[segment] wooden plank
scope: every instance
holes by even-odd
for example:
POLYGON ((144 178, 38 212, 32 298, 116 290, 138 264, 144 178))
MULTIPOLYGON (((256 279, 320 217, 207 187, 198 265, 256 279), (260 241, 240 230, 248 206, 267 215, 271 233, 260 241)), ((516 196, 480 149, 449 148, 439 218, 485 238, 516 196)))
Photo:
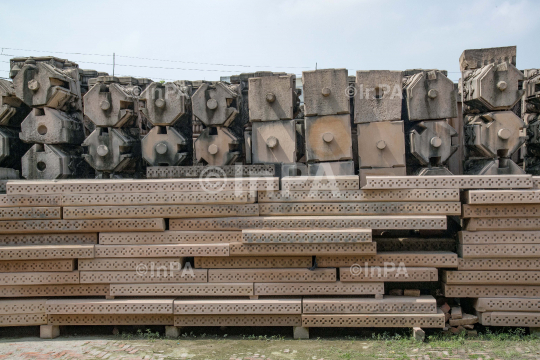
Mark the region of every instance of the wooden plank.
POLYGON ((0 208, 0 220, 23 220, 46 219, 62 219, 61 207, 7 207, 5 208, 0 208))
POLYGON ((98 233, 84 233, 72 234, 66 233, 64 234, 60 233, 42 234, 38 233, 36 234, 18 234, 0 235, 0 246, 36 245, 62 245, 97 244, 98 240, 98 233))
POLYGON ((12 195, 0 194, 0 208, 11 207, 51 207, 62 206, 62 197, 59 195, 12 195))
POLYGON ((141 283, 153 283, 157 282, 164 283, 183 283, 185 282, 200 283, 208 281, 208 270, 204 269, 190 269, 185 271, 179 270, 170 271, 169 267, 162 269, 152 269, 140 267, 135 271, 80 271, 80 283, 83 284, 112 284, 116 283, 127 284, 132 283, 136 284, 141 283))
POLYGON ((214 296, 249 296, 253 295, 253 283, 220 283, 216 284, 204 283, 199 283, 195 284, 191 283, 165 284, 110 284, 110 296, 175 296, 195 296, 199 297, 214 296))
POLYGON ((240 242, 243 234, 239 231, 166 231, 158 233, 154 232, 100 233, 98 242, 102 245, 142 245, 165 244, 206 244, 221 243, 240 242))
POLYGON ((75 315, 82 314, 109 314, 113 315, 122 314, 173 314, 173 298, 167 299, 153 298, 151 299, 116 299, 112 300, 100 299, 50 299, 46 301, 46 310, 47 314, 71 314, 75 315))
POLYGON ((219 243, 215 244, 186 244, 164 245, 95 245, 95 257, 101 258, 114 257, 112 258, 129 257, 175 257, 198 256, 229 256, 229 244, 224 244, 219 243))
POLYGON ((169 226, 169 230, 232 230, 255 229, 332 229, 365 228, 386 230, 393 229, 410 229, 414 230, 425 229, 447 229, 447 220, 446 216, 286 216, 262 217, 236 217, 209 219, 208 218, 190 219, 170 219, 169 226))
POLYGON ((249 178, 215 178, 193 179, 149 179, 145 180, 135 179, 90 180, 86 179, 27 181, 29 180, 13 180, 8 182, 6 188, 8 195, 29 194, 90 194, 119 193, 180 192, 184 191, 191 192, 249 191, 272 191, 279 190, 279 177, 251 177, 249 178))
POLYGON ((523 204, 527 203, 532 204, 540 204, 540 190, 532 189, 522 189, 520 190, 471 190, 463 192, 463 199, 464 203, 477 205, 494 204, 523 204))
POLYGON ((78 194, 66 193, 61 195, 63 206, 101 206, 112 205, 116 206, 141 205, 175 205, 208 204, 220 205, 229 204, 243 204, 254 203, 257 198, 257 191, 231 191, 209 192, 203 191, 185 192, 158 192, 136 193, 120 193, 102 194, 98 193, 90 194, 78 194))
POLYGON ((15 300, 0 300, 0 315, 17 314, 31 314, 46 313, 45 307, 46 299, 19 299, 15 300))
POLYGON ((0 246, 0 260, 28 260, 33 259, 37 260, 48 259, 55 259, 64 258, 68 259, 85 258, 94 258, 94 245, 34 245, 32 246, 0 246))
POLYGON ((155 205, 127 206, 95 206, 63 207, 63 219, 123 219, 128 218, 135 219, 154 218, 152 217, 175 218, 226 217, 233 216, 259 216, 259 210, 258 204, 234 204, 230 205, 155 205))
POLYGON ((540 204, 521 204, 491 205, 470 205, 464 204, 463 209, 462 218, 493 218, 504 217, 508 218, 517 217, 540 217, 540 204))
POLYGON ((0 233, 5 234, 21 234, 30 233, 39 234, 64 232, 69 233, 77 232, 81 233, 98 232, 116 232, 129 231, 133 232, 140 231, 165 231, 165 225, 164 219, 103 219, 101 220, 38 220, 16 221, 0 221, 0 233))
POLYGON ((212 269, 208 270, 208 282, 210 283, 261 282, 312 282, 329 282, 337 280, 337 274, 336 269, 317 269, 313 270, 305 269, 295 269, 290 269, 212 269))
POLYGON ((252 230, 242 230, 240 242, 247 244, 267 244, 300 243, 349 243, 372 242, 371 229, 353 229, 341 230, 337 229, 327 230, 323 229, 317 230, 252 230))
POLYGON ((360 283, 344 283, 337 281, 339 282, 315 283, 304 283, 300 282, 294 283, 254 283, 254 295, 279 296, 316 295, 367 295, 384 294, 384 283, 380 282, 360 283))
POLYGON ((404 264, 405 266, 420 267, 455 268, 458 266, 458 259, 457 254, 450 252, 381 252, 376 255, 368 256, 317 256, 317 263, 319 267, 349 267, 354 265, 365 266, 383 266, 391 263, 397 266, 404 264))
POLYGON ((195 268, 224 268, 222 269, 231 268, 237 269, 250 268, 307 268, 312 267, 312 256, 285 256, 281 257, 271 256, 252 256, 248 257, 231 256, 227 257, 194 257, 195 268))
POLYGON ((540 230, 540 218, 470 218, 466 224, 465 229, 469 231, 492 230, 540 230))
POLYGON ((0 327, 19 326, 33 326, 44 325, 48 323, 47 315, 44 313, 39 313, 35 314, 12 314, 0 315, 0 327))
POLYGON ((119 270, 130 271, 160 269, 168 269, 169 271, 181 269, 183 267, 185 259, 183 258, 150 258, 147 257, 143 258, 105 258, 83 259, 78 260, 78 270, 95 271, 104 271, 119 270))
POLYGON ((302 255, 337 255, 354 254, 367 255, 376 253, 376 243, 340 243, 320 244, 316 243, 284 244, 255 244, 233 243, 229 243, 229 253, 233 256, 260 256, 264 255, 275 256, 302 255))
POLYGON ((269 203, 259 204, 260 210, 260 215, 265 216, 300 215, 310 215, 323 216, 335 214, 348 215, 376 216, 379 215, 398 215, 461 215, 461 202, 374 202, 372 203, 269 203))
POLYGON ((360 188, 360 183, 358 175, 345 175, 343 176, 299 176, 285 177, 281 179, 281 185, 283 190, 288 191, 297 191, 334 190, 355 190, 360 188))
MULTIPOLYGON (((367 184, 361 189, 405 189, 428 188, 444 189, 490 189, 533 188, 532 176, 528 175, 503 175, 499 176, 485 175, 459 175, 449 176, 446 175, 442 176, 366 176, 367 184)), ((9 183, 8 185, 8 194, 9 192, 9 183)))
POLYGON ((418 297, 398 296, 386 296, 382 299, 368 298, 304 298, 302 302, 303 305, 302 310, 302 314, 341 314, 345 313, 360 314, 389 313, 408 314, 437 314, 437 308, 436 300, 430 294, 418 297))
POLYGON ((225 315, 248 314, 260 315, 263 314, 279 314, 283 315, 302 314, 302 298, 287 298, 285 299, 259 299, 255 300, 229 299, 192 300, 188 299, 174 300, 174 313, 180 315, 201 315, 216 314, 225 315))
POLYGON ((14 285, 6 286, 4 285, 0 286, 0 297, 50 297, 81 296, 109 296, 109 285, 97 284, 93 284, 91 285, 48 285, 12 286, 14 285))
POLYGON ((22 260, 4 261, 0 261, 0 272, 67 272, 75 270, 75 260, 71 259, 59 260, 56 259, 52 260, 22 260))
POLYGON ((460 244, 473 245, 502 244, 540 244, 540 231, 479 231, 475 232, 463 231, 458 232, 460 244))
POLYGON ((456 252, 456 241, 451 238, 421 238, 405 237, 403 238, 376 238, 377 248, 377 252, 398 251, 407 251, 411 252, 426 251, 439 251, 456 252))
POLYGON ((51 325, 130 325, 143 325, 147 326, 152 325, 166 325, 170 326, 174 324, 174 315, 170 314, 118 314, 114 315, 96 314, 80 314, 76 315, 54 314, 50 314, 48 317, 48 324, 51 325))
POLYGON ((475 309, 480 312, 494 311, 503 312, 540 312, 540 299, 536 298, 479 298, 473 300, 472 304, 475 309))
POLYGON ((389 201, 393 202, 412 201, 416 202, 423 201, 442 201, 446 202, 455 201, 460 201, 459 189, 412 189, 380 190, 347 190, 333 191, 329 190, 309 191, 262 191, 258 193, 258 203, 309 202, 316 202, 320 203, 331 202, 378 202, 389 201))
POLYGON ((494 285, 498 284, 502 285, 505 284, 512 285, 510 284, 519 285, 532 285, 537 284, 540 280, 540 271, 510 271, 505 270, 501 271, 443 271, 443 281, 447 284, 461 284, 494 285))
POLYGON ((295 326, 297 327, 302 325, 301 315, 289 315, 267 314, 263 315, 251 314, 240 314, 236 315, 174 315, 174 325, 177 326, 295 326))
POLYGON ((469 298, 490 297, 524 297, 531 298, 540 297, 540 286, 504 285, 473 285, 469 284, 463 285, 452 285, 443 283, 444 293, 446 297, 469 298))
POLYGON ((52 284, 50 285, 59 284, 79 284, 79 271, 72 271, 70 272, 32 272, 10 273, 0 273, 0 284, 5 285, 37 285, 52 284))
POLYGON ((458 264, 458 270, 540 270, 540 258, 532 258, 524 259, 522 258, 516 259, 464 259, 460 258, 458 264))
POLYGON ((540 257, 540 244, 489 244, 485 245, 460 245, 458 249, 459 256, 465 259, 474 258, 485 258, 483 259, 492 258, 531 258, 540 257))
POLYGON ((378 327, 401 327, 444 328, 445 324, 445 317, 443 312, 439 310, 438 314, 352 314, 344 315, 328 314, 324 315, 320 314, 302 314, 302 327, 365 327, 369 328, 378 327))
POLYGON ((377 266, 356 266, 339 268, 340 281, 345 282, 423 282, 438 281, 438 272, 436 268, 422 267, 415 267, 397 266, 393 264, 390 266, 381 267, 377 266))

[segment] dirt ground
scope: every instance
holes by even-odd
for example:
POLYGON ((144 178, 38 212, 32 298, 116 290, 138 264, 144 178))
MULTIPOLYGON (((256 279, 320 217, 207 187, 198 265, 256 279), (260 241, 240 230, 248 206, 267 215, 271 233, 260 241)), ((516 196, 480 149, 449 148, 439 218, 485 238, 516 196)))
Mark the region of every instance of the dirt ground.
POLYGON ((63 336, 53 340, 42 340, 38 338, 39 329, 5 328, 0 330, 0 359, 156 359, 212 359, 240 360, 300 359, 304 360, 359 359, 409 359, 422 360, 447 359, 540 359, 540 339, 526 334, 526 330, 504 329, 483 329, 478 336, 473 338, 462 335, 446 336, 438 332, 428 333, 426 342, 420 343, 411 338, 409 330, 396 331, 392 329, 371 331, 350 329, 311 329, 310 340, 292 340, 292 328, 255 328, 238 330, 233 328, 198 328, 188 329, 176 340, 165 339, 161 328, 118 328, 114 336, 110 327, 71 327, 62 329, 63 336))

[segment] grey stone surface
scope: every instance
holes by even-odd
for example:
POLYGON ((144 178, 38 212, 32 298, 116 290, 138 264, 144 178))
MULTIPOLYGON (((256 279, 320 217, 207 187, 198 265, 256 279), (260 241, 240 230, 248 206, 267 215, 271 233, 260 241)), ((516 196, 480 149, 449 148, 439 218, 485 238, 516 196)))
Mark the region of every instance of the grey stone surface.
POLYGON ((156 126, 141 140, 142 158, 151 166, 174 166, 179 165, 188 158, 189 153, 186 148, 188 141, 178 130, 173 127, 165 126, 156 126))
POLYGON ((359 163, 360 167, 387 167, 406 166, 405 153, 405 142, 404 125, 403 121, 385 121, 383 122, 362 123, 357 125, 359 163))
POLYGON ((349 107, 349 96, 347 91, 348 83, 348 74, 347 69, 322 69, 324 70, 304 71, 302 74, 304 101, 304 116, 317 116, 339 114, 348 114, 350 110, 349 107))
POLYGON ((35 144, 27 152, 22 158, 21 162, 22 168, 22 176, 27 179, 42 180, 48 180, 68 178, 75 174, 77 170, 77 165, 81 160, 79 150, 71 150, 64 149, 57 145, 35 144))
POLYGON ((241 141, 232 131, 224 127, 214 127, 204 129, 194 143, 195 154, 197 162, 209 165, 221 166, 233 164, 238 159, 241 154, 241 141))
POLYGON ((469 175, 516 175, 525 174, 525 171, 514 162, 510 159, 506 158, 501 158, 497 159, 470 159, 464 162, 464 174, 469 175))
POLYGON ((439 120, 437 121, 423 121, 415 124, 408 132, 408 151, 420 165, 424 166, 431 165, 436 166, 445 164, 450 157, 457 151, 457 146, 452 146, 452 138, 457 136, 456 130, 448 124, 447 120, 439 120))
POLYGON ((370 71, 357 71, 354 92, 354 122, 359 123, 401 120, 402 104, 402 81, 403 75, 401 71, 378 70, 372 70, 370 71))
POLYGON ((83 125, 81 119, 74 115, 69 115, 68 113, 50 108, 45 107, 41 108, 34 108, 21 124, 21 132, 20 137, 24 142, 31 143, 56 144, 70 144, 77 145, 82 143, 85 137, 83 125))
POLYGON ((249 112, 250 121, 266 121, 289 120, 294 118, 294 110, 296 101, 295 84, 295 75, 284 75, 282 76, 268 76, 253 78, 249 78, 249 90, 248 94, 249 112))
POLYGON ((207 126, 229 126, 239 113, 241 97, 240 89, 238 85, 232 85, 222 82, 218 82, 214 84, 203 83, 194 93, 192 97, 192 110, 194 116, 207 126))
POLYGON ((308 164, 308 176, 336 176, 355 175, 354 161, 340 161, 338 162, 332 162, 312 163, 308 164))
POLYGON ((476 69, 491 63, 498 64, 502 62, 508 62, 516 66, 516 46, 509 46, 507 47, 502 47, 478 49, 469 49, 464 51, 461 55, 459 61, 461 71, 467 70, 476 69))
POLYGON ((178 85, 174 83, 168 82, 163 84, 158 82, 153 82, 142 92, 139 101, 140 107, 140 111, 147 120, 153 125, 170 126, 175 124, 187 111, 187 106, 190 101, 189 92, 187 88, 178 85))
POLYGON ((292 164, 296 163, 297 159, 296 133, 296 123, 294 119, 287 121, 254 122, 252 133, 252 159, 254 164, 278 164, 276 163, 292 164))

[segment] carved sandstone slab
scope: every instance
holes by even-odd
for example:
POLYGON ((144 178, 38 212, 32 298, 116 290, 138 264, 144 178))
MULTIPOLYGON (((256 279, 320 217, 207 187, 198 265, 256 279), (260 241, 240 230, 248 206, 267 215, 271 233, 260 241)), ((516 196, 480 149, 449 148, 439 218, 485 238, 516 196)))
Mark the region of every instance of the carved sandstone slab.
POLYGON ((301 315, 288 315, 266 314, 262 315, 256 314, 233 314, 229 315, 174 315, 174 325, 177 326, 293 326, 297 327, 302 325, 301 315))
POLYGON ((130 206, 95 206, 63 207, 63 219, 123 219, 127 218, 134 219, 139 219, 160 217, 165 218, 192 218, 209 217, 213 218, 218 217, 241 216, 259 216, 259 208, 258 204, 232 204, 227 205, 152 205, 130 206))
POLYGON ((279 296, 286 296, 301 295, 305 296, 310 295, 365 295, 384 294, 384 285, 382 282, 362 283, 344 283, 337 281, 339 282, 315 283, 254 283, 254 295, 279 296))
POLYGON ((445 315, 440 309, 437 314, 350 314, 346 315, 338 314, 302 314, 302 326, 305 327, 395 327, 412 327, 435 328, 443 328, 445 325, 445 315))
POLYGON ((44 219, 62 219, 61 208, 59 207, 6 207, 4 208, 0 208, 0 220, 21 220, 44 219))
POLYGON ((355 265, 362 266, 385 266, 385 264, 394 264, 395 268, 402 264, 406 266, 417 267, 455 268, 458 266, 458 258, 456 253, 439 251, 429 252, 425 252, 421 251, 417 252, 403 252, 381 252, 376 255, 368 256, 318 256, 317 259, 318 266, 323 267, 349 267, 355 265))
POLYGON ((193 179, 161 179, 149 180, 127 179, 99 180, 65 180, 43 181, 28 181, 18 180, 10 181, 7 185, 7 193, 10 195, 22 194, 26 195, 31 194, 90 194, 117 193, 170 192, 172 193, 181 191, 198 192, 241 191, 271 191, 279 190, 279 178, 275 177, 252 177, 250 178, 215 178, 193 179))
POLYGON ((489 312, 493 311, 504 312, 540 312, 540 299, 530 298, 479 298, 473 300, 473 306, 477 311, 482 312, 489 312))
POLYGON ((47 315, 44 313, 39 313, 35 314, 10 314, 0 315, 0 327, 17 326, 31 326, 44 325, 48 323, 47 315))
POLYGON ((48 324, 51 325, 166 325, 170 326, 174 324, 173 314, 133 314, 135 315, 121 314, 114 315, 108 314, 75 314, 71 315, 59 314, 50 314, 48 317, 48 324))
POLYGON ((447 221, 446 216, 284 216, 262 217, 237 217, 210 219, 206 218, 192 219, 170 219, 169 226, 169 230, 232 230, 255 229, 333 229, 366 228, 386 230, 393 229, 446 229, 447 225, 447 221))
POLYGON ((52 285, 43 285, 17 286, 10 285, 0 286, 0 297, 55 297, 78 296, 109 296, 109 285, 105 285, 101 284, 97 285, 94 284, 90 285, 52 285))
POLYGON ((352 215, 432 215, 436 214, 453 215, 461 215, 461 203, 456 202, 374 202, 372 203, 272 203, 260 204, 260 215, 267 216, 292 215, 316 215, 321 216, 333 214, 352 215))
POLYGON ((282 189, 285 191, 313 191, 328 190, 332 191, 341 190, 356 190, 360 188, 359 181, 359 177, 355 175, 344 175, 342 176, 300 176, 286 177, 281 180, 282 189))
POLYGON ((294 243, 348 243, 371 242, 371 229, 330 230, 326 230, 322 229, 320 230, 243 230, 242 235, 241 242, 247 244, 271 244, 294 243))
POLYGON ((351 313, 356 314, 369 313, 381 313, 385 314, 392 313, 404 313, 437 314, 437 305, 435 299, 431 296, 426 295, 418 297, 398 296, 386 296, 382 299, 368 298, 303 298, 303 305, 302 314, 334 314, 351 313))
POLYGON ((34 259, 38 260, 45 259, 58 259, 62 258, 66 259, 87 258, 94 258, 94 245, 35 245, 33 246, 0 246, 0 260, 27 260, 34 259))
POLYGON ((336 269, 317 269, 313 270, 307 269, 223 269, 210 269, 208 272, 208 282, 211 283, 258 282, 274 282, 329 282, 337 280, 337 276, 336 269))
POLYGON ((532 203, 536 204, 540 204, 540 190, 532 189, 531 190, 524 189, 520 190, 473 190, 465 191, 463 195, 463 199, 465 203, 473 205, 500 204, 532 203))
POLYGON ((191 269, 190 271, 172 270, 168 267, 164 269, 149 269, 140 267, 135 271, 80 271, 80 283, 95 284, 101 283, 108 284, 119 283, 123 284, 136 283, 185 283, 183 282, 200 283, 207 282, 208 278, 207 274, 209 270, 203 269, 191 269))
POLYGON ((523 258, 515 259, 517 258, 510 259, 506 258, 494 259, 464 259, 460 258, 458 264, 458 270, 540 270, 540 258, 523 258))
POLYGON ((19 299, 15 300, 0 300, 0 315, 17 314, 29 314, 46 313, 45 304, 47 299, 19 299))
POLYGON ((484 205, 468 205, 464 204, 462 211, 462 218, 498 218, 502 217, 506 218, 519 217, 540 217, 540 204, 528 204, 484 205))
POLYGON ((540 231, 477 231, 473 232, 465 231, 458 232, 459 238, 459 242, 464 245, 476 245, 499 244, 540 244, 540 231))
POLYGON ((194 257, 195 268, 206 268, 210 269, 214 268, 221 269, 271 268, 308 268, 312 266, 312 256, 251 256, 247 257, 243 256, 231 256, 227 257, 194 257))
POLYGON ((505 298, 512 297, 522 297, 533 298, 540 297, 540 286, 504 285, 473 285, 469 284, 463 285, 457 285, 443 284, 445 297, 477 298, 484 297, 501 297, 505 298))
POLYGON ((395 282, 423 282, 438 281, 438 272, 436 268, 408 267, 404 266, 402 267, 396 266, 392 267, 388 266, 384 267, 374 266, 361 267, 357 266, 339 268, 340 281, 347 282, 370 282, 374 281, 395 282))
POLYGON ((504 285, 502 284, 515 285, 534 285, 538 283, 540 279, 540 271, 508 271, 503 270, 499 271, 443 271, 443 281, 447 284, 471 284, 484 285, 497 284, 504 285))
POLYGON ((62 197, 59 195, 12 195, 0 194, 0 208, 11 207, 51 207, 62 206, 62 197))
POLYGON ((145 257, 143 258, 105 258, 83 259, 78 259, 78 269, 81 270, 108 271, 113 270, 136 271, 164 271, 164 269, 171 271, 181 269, 184 264, 185 260, 184 258, 159 258, 145 257))
POLYGON ((485 326, 506 326, 519 327, 517 326, 526 327, 536 327, 540 321, 540 313, 536 312, 513 312, 505 311, 503 312, 489 312, 483 313, 481 319, 480 323, 485 326))
POLYGON ((174 313, 181 315, 214 315, 219 314, 223 315, 244 314, 279 314, 286 315, 302 313, 302 298, 288 298, 286 299, 260 299, 254 300, 230 299, 192 300, 188 299, 174 300, 174 313))
POLYGON ((69 272, 75 270, 75 259, 55 260, 20 260, 4 261, 0 261, 0 272, 69 272))
POLYGON ((220 284, 200 283, 168 284, 162 284, 157 283, 153 284, 110 284, 110 296, 177 296, 181 297, 186 296, 197 296, 201 297, 210 296, 249 296, 253 295, 253 283, 218 283, 220 284))
POLYGON ((397 189, 393 190, 341 190, 337 192, 329 190, 309 191, 262 191, 258 193, 258 203, 307 202, 314 202, 318 203, 329 202, 384 202, 389 201, 394 202, 415 201, 413 202, 426 201, 432 201, 451 202, 460 200, 458 189, 397 189))
POLYGON ((540 244, 491 244, 487 245, 459 245, 458 252, 462 258, 466 259, 475 258, 481 258, 485 259, 494 258, 531 258, 540 257, 540 244))
POLYGON ((145 245, 168 244, 208 244, 238 242, 242 241, 242 232, 238 231, 167 231, 158 233, 154 232, 99 233, 99 243, 102 245, 145 245))
POLYGON ((116 299, 112 300, 98 299, 50 299, 46 301, 46 310, 47 314, 71 314, 75 315, 92 314, 109 314, 113 315, 120 314, 173 314, 173 298, 167 299, 153 298, 155 299, 116 299))
POLYGON ((229 243, 229 254, 235 256, 256 256, 267 255, 271 256, 304 255, 334 255, 357 254, 365 254, 367 255, 376 253, 376 243, 340 243, 320 244, 316 243, 304 244, 303 243, 297 244, 255 244, 233 243, 229 243))
POLYGON ((42 285, 49 284, 53 285, 58 284, 79 284, 79 271, 74 271, 70 272, 33 272, 11 273, 0 273, 0 283, 3 285, 42 285))
POLYGON ((140 231, 165 231, 165 225, 164 219, 104 219, 100 220, 38 220, 16 221, 0 221, 0 234, 17 234, 32 233, 36 234, 64 232, 69 233, 80 232, 78 233, 101 232, 106 232, 111 231, 115 232, 124 231, 129 231, 133 232, 140 231))
POLYGON ((470 218, 466 224, 465 229, 469 231, 492 230, 540 230, 540 218, 470 218))
POLYGON ((362 189, 405 189, 428 188, 434 188, 439 189, 443 188, 454 189, 461 189, 500 188, 505 189, 514 188, 525 189, 533 187, 532 177, 529 175, 503 175, 499 176, 483 175, 476 175, 472 176, 462 175, 454 176, 394 176, 390 177, 386 176, 368 176, 366 185, 362 189))
POLYGON ((98 240, 98 233, 79 233, 71 234, 67 233, 63 234, 61 233, 43 234, 38 233, 36 234, 18 234, 0 235, 0 245, 5 246, 32 245, 64 245, 93 244, 97 244, 98 240))
POLYGON ((126 257, 172 257, 197 256, 229 256, 229 244, 221 244, 186 244, 164 245, 96 245, 95 252, 96 257, 100 258, 113 257, 111 258, 126 257))

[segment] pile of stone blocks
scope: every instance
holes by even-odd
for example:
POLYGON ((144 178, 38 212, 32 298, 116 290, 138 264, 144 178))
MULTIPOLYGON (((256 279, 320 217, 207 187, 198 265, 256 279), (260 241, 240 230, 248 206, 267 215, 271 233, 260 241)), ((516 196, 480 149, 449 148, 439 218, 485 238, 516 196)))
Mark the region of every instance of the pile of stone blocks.
POLYGON ((527 173, 535 175, 540 175, 540 120, 540 69, 528 69, 524 71, 524 80, 522 85, 523 93, 521 104, 521 116, 526 125, 526 133, 527 137, 526 144, 526 153, 524 157, 524 168, 527 173))
POLYGON ((464 173, 482 175, 523 174, 524 170, 513 161, 512 157, 524 143, 526 139, 525 129, 526 125, 518 112, 513 110, 523 95, 522 82, 524 78, 523 73, 516 68, 516 47, 465 50, 460 58, 460 68, 462 72, 460 83, 463 104, 464 118, 464 144, 466 148, 464 168, 464 173))

